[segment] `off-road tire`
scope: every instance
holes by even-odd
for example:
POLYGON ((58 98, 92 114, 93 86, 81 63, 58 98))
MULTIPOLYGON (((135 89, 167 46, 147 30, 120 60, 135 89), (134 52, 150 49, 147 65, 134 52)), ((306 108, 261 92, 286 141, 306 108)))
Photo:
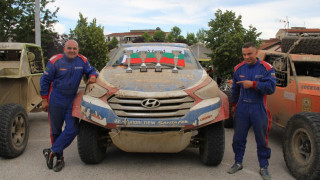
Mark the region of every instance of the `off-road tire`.
POLYGON ((27 145, 29 134, 29 122, 27 114, 24 108, 19 104, 6 104, 0 107, 0 156, 6 158, 14 158, 18 156, 23 153, 27 145))
POLYGON ((200 156, 201 161, 206 165, 211 166, 216 166, 220 164, 222 160, 224 154, 225 148, 225 133, 222 120, 220 121, 204 127, 199 130, 200 144, 199 148, 200 156))
POLYGON ((85 163, 88 164, 95 164, 99 163, 104 160, 104 159, 106 155, 106 146, 104 146, 102 140, 101 136, 101 132, 102 128, 98 126, 89 123, 85 121, 81 121, 80 123, 79 132, 77 139, 78 152, 81 160, 85 163))
MULTIPOLYGON (((302 38, 298 45, 296 45, 290 53, 295 54, 301 53, 308 54, 320 55, 320 37, 300 37, 302 38)), ((283 38, 281 42, 281 51, 287 53, 295 41, 297 41, 299 37, 297 36, 289 36, 284 38, 283 38)))
POLYGON ((289 120, 285 130, 285 134, 283 142, 283 151, 284 159, 288 168, 293 176, 297 179, 302 180, 313 180, 320 179, 320 122, 320 113, 304 112, 295 115, 289 120))
POLYGON ((227 91, 222 91, 228 96, 229 104, 229 119, 225 119, 224 122, 224 127, 227 128, 233 128, 233 124, 234 124, 232 115, 231 114, 232 107, 231 98, 232 91, 230 90, 225 90, 227 91))

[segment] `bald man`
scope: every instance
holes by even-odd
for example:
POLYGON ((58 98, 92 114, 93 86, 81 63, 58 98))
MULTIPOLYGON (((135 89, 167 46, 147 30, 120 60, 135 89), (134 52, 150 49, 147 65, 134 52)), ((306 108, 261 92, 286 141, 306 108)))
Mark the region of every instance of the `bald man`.
POLYGON ((74 40, 68 40, 65 45, 63 54, 58 54, 51 57, 47 64, 44 72, 39 83, 41 88, 40 93, 42 97, 42 107, 45 112, 48 112, 48 116, 50 125, 51 148, 45 149, 44 148, 43 153, 46 159, 46 163, 49 169, 52 169, 56 172, 61 171, 64 166, 63 150, 70 145, 78 133, 78 120, 72 117, 72 107, 74 99, 75 99, 80 82, 84 74, 88 77, 88 83, 92 83, 96 82, 96 78, 98 75, 93 67, 91 67, 87 58, 79 54, 78 43, 74 40), (65 127, 62 132, 62 127, 65 121, 65 127), (55 157, 56 159, 55 164, 53 164, 55 157))

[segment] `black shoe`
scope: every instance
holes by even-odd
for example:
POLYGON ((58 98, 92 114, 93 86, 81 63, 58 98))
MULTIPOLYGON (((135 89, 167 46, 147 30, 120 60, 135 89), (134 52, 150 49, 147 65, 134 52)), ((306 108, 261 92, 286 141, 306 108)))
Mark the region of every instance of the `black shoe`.
POLYGON ((233 174, 242 169, 243 167, 241 163, 237 162, 234 163, 234 164, 228 171, 229 174, 233 174))
POLYGON ((57 172, 61 171, 65 165, 64 158, 65 157, 58 157, 55 164, 53 168, 54 171, 57 172))
POLYGON ((264 180, 271 180, 271 176, 268 171, 268 168, 266 167, 260 169, 260 174, 264 180))
POLYGON ((53 160, 56 155, 55 154, 49 147, 48 149, 45 149, 43 150, 43 154, 46 159, 46 163, 48 168, 51 169, 53 168, 53 160))

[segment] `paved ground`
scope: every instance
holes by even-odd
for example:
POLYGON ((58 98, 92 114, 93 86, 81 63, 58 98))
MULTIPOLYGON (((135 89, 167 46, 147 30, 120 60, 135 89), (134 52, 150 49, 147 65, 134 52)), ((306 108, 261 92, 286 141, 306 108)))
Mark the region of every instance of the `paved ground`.
MULTIPOLYGON (((6 159, 0 158, 0 179, 59 179, 83 179, 87 180, 94 179, 130 179, 146 180, 159 179, 178 180, 199 179, 204 180, 221 179, 236 180, 241 179, 250 180, 261 179, 258 170, 258 164, 256 152, 256 147, 253 132, 249 132, 247 148, 244 160, 244 169, 233 175, 225 173, 233 163, 233 154, 231 145, 233 132, 233 129, 226 129, 226 145, 224 157, 222 163, 216 167, 208 167, 203 165, 199 159, 199 154, 197 149, 190 148, 176 154, 151 154, 129 153, 124 152, 114 147, 107 149, 107 158, 101 163, 97 165, 87 165, 82 162, 78 155, 76 139, 65 152, 65 156, 66 166, 61 172, 57 173, 47 169, 44 158, 42 154, 42 149, 50 146, 49 131, 49 127, 47 119, 47 113, 29 113, 31 131, 28 145, 24 153, 20 156, 14 159, 6 159)), ((277 127, 273 126, 269 138, 269 143, 272 149, 272 156, 270 160, 270 172, 274 180, 285 180, 295 179, 290 175, 283 159, 282 152, 281 141, 283 130, 277 127)))

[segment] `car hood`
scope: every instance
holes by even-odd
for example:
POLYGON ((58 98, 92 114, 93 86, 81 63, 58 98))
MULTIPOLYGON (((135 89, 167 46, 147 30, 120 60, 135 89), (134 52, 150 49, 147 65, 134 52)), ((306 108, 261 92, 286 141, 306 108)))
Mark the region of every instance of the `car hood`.
POLYGON ((154 69, 148 69, 148 72, 141 72, 138 70, 133 70, 132 73, 127 73, 125 69, 103 69, 100 73, 98 77, 108 84, 113 86, 121 90, 126 90, 148 92, 161 92, 181 90, 189 88, 193 86, 199 82, 204 75, 206 75, 202 69, 183 70, 179 70, 178 73, 172 73, 172 69, 163 69, 162 72, 155 72, 154 69))

